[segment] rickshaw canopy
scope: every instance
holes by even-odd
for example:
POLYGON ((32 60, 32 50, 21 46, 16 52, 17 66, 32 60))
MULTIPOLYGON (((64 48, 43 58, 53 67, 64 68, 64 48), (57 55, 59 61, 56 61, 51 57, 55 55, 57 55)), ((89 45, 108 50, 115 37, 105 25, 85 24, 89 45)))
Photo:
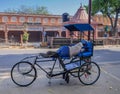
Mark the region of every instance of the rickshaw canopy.
POLYGON ((82 32, 87 31, 94 31, 93 27, 89 24, 67 24, 69 25, 64 25, 64 27, 68 29, 70 31, 78 31, 82 32))

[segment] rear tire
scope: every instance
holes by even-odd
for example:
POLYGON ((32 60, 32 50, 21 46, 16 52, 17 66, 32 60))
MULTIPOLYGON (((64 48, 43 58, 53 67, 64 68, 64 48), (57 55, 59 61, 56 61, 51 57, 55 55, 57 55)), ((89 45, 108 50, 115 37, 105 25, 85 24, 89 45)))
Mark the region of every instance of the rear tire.
POLYGON ((100 67, 94 62, 88 62, 84 64, 79 68, 78 75, 78 77, 81 83, 85 85, 92 85, 93 84, 99 79, 100 75, 100 67))
POLYGON ((24 61, 22 61, 17 63, 12 67, 11 72, 11 78, 14 83, 19 86, 25 87, 28 86, 34 82, 37 76, 37 73, 35 68, 30 62, 24 61))

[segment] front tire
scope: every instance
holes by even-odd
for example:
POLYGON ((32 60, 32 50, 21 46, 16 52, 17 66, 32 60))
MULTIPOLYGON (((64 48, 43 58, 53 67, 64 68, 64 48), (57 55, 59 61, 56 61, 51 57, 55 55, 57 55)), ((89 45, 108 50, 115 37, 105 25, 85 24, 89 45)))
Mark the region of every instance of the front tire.
POLYGON ((17 63, 12 67, 11 72, 11 78, 13 82, 19 86, 26 87, 24 86, 28 86, 34 82, 37 76, 37 73, 35 68, 30 62, 24 61, 22 61, 17 63))

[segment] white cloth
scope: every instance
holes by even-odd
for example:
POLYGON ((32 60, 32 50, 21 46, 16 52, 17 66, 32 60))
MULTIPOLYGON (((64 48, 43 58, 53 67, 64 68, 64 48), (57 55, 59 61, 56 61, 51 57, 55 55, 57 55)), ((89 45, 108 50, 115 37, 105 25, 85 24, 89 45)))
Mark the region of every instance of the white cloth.
POLYGON ((70 57, 71 57, 78 54, 79 53, 85 50, 83 48, 82 50, 83 44, 80 42, 78 43, 73 46, 69 46, 69 51, 70 57))

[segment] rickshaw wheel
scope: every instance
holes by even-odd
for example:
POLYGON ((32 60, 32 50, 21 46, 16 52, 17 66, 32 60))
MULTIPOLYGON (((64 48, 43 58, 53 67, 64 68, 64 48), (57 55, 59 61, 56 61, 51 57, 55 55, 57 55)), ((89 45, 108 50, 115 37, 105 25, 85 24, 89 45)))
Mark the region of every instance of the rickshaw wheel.
POLYGON ((84 64, 79 68, 78 75, 78 77, 81 83, 85 85, 92 85, 93 84, 99 79, 100 75, 100 67, 94 62, 88 62, 84 64))
POLYGON ((13 82, 18 85, 24 87, 29 85, 33 83, 35 80, 37 76, 37 72, 34 66, 29 62, 25 61, 22 61, 17 63, 12 67, 11 72, 11 77, 13 82))

